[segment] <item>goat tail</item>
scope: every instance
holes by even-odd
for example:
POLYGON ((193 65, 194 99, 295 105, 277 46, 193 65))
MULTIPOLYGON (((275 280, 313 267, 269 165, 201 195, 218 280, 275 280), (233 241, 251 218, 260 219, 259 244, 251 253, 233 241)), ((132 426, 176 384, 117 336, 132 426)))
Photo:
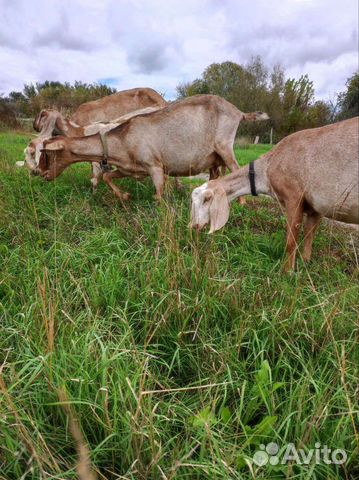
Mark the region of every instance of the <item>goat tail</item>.
POLYGON ((259 121, 268 120, 269 118, 268 114, 267 113, 258 111, 258 112, 243 113, 243 120, 246 121, 259 121))

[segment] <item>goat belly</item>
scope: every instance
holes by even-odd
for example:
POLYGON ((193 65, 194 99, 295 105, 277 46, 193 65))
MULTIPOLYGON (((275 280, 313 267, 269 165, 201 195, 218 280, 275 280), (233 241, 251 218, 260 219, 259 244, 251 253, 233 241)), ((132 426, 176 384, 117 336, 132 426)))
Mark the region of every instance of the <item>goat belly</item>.
POLYGON ((124 164, 123 162, 119 163, 116 162, 115 166, 117 170, 121 172, 121 174, 127 177, 132 177, 136 179, 141 180, 148 176, 149 175, 148 171, 139 164, 132 163, 128 163, 124 164))
POLYGON ((175 160, 172 156, 171 161, 164 161, 164 169, 167 174, 171 176, 191 176, 196 175, 205 171, 214 166, 215 166, 214 157, 211 155, 203 155, 197 156, 193 155, 188 155, 178 156, 175 160))
POLYGON ((307 193, 306 196, 312 208, 322 216, 347 223, 358 223, 359 219, 359 200, 358 202, 359 193, 357 185, 349 185, 345 188, 341 190, 334 187, 325 191, 317 192, 314 194, 307 193))

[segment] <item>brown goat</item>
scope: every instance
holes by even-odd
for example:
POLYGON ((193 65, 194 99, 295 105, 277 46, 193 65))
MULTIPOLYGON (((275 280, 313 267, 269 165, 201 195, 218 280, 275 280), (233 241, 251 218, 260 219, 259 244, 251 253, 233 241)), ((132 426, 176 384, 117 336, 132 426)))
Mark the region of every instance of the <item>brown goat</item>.
MULTIPOLYGON (((294 269, 299 233, 304 214, 306 214, 303 233, 305 234, 303 260, 309 260, 311 256, 313 237, 322 217, 358 224, 359 206, 358 171, 359 153, 359 122, 357 117, 352 119, 319 128, 304 130, 293 134, 283 139, 273 150, 254 162, 255 187, 258 194, 270 195, 280 201, 287 213, 287 247, 288 257, 286 269, 294 269)), ((226 177, 208 182, 192 191, 192 228, 201 229, 210 222, 211 226, 210 233, 222 228, 229 219, 229 202, 238 197, 253 192, 253 182, 251 187, 249 167, 247 166, 226 177)))
MULTIPOLYGON (((86 126, 96 122, 107 122, 115 119, 133 111, 148 107, 163 107, 167 105, 166 100, 161 95, 151 88, 133 88, 135 89, 126 90, 92 101, 81 104, 71 117, 70 120, 80 127, 86 126)), ((40 133, 51 114, 51 110, 41 110, 33 122, 33 128, 40 133)))
MULTIPOLYGON (((269 117, 261 112, 250 114, 242 113, 234 106, 222 98, 214 95, 197 95, 171 104, 164 108, 149 114, 136 116, 106 134, 106 145, 108 152, 108 163, 116 167, 116 171, 105 173, 104 179, 120 199, 127 199, 128 195, 121 192, 111 179, 129 176, 140 178, 150 175, 156 188, 156 197, 161 198, 163 194, 165 175, 177 177, 195 175, 206 170, 218 171, 218 167, 225 166, 233 171, 239 168, 233 152, 233 143, 239 123, 247 118, 255 120, 263 120, 269 117)), ((47 180, 53 180, 66 168, 73 163, 86 161, 91 162, 100 162, 104 155, 104 140, 99 134, 75 139, 60 137, 46 141, 39 167, 40 174, 47 180)))
MULTIPOLYGON (((100 132, 102 134, 118 126, 134 116, 139 114, 143 115, 160 109, 162 107, 146 107, 126 114, 108 123, 101 123, 99 122, 82 127, 65 117, 59 112, 55 110, 46 110, 44 115, 41 118, 43 119, 41 125, 42 130, 39 136, 31 141, 24 151, 25 155, 25 162, 17 162, 17 166, 27 165, 31 172, 36 176, 39 172, 38 167, 41 149, 43 149, 44 141, 49 139, 54 135, 63 135, 69 137, 78 137, 90 135, 100 132)), ((98 163, 92 163, 92 177, 91 182, 93 186, 93 192, 95 193, 99 182, 102 176, 102 170, 98 163)))

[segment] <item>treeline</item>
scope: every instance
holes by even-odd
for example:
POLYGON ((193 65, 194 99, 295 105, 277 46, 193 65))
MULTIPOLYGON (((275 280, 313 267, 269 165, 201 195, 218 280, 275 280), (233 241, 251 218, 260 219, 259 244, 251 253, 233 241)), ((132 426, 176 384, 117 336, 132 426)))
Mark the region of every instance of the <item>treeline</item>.
POLYGON ((50 81, 46 81, 42 83, 30 84, 25 84, 22 91, 13 91, 6 97, 0 95, 0 124, 7 125, 11 127, 16 126, 21 118, 25 118, 34 117, 42 108, 53 108, 68 114, 76 110, 78 106, 85 102, 98 99, 116 92, 115 89, 102 84, 88 84, 78 81, 73 84, 50 81))
MULTIPOLYGON (((233 62, 213 63, 205 70, 200 78, 188 83, 180 84, 177 88, 178 98, 199 94, 216 94, 225 98, 244 112, 257 111, 266 111, 270 117, 270 121, 244 124, 240 128, 239 134, 253 137, 259 134, 261 142, 269 142, 271 129, 273 133, 273 143, 289 134, 302 129, 320 126, 343 119, 359 115, 359 74, 355 73, 347 82, 345 91, 338 94, 330 101, 316 100, 313 83, 306 74, 297 79, 287 78, 284 69, 279 65, 269 69, 258 56, 245 66, 233 62)), ((100 84, 87 84, 82 82, 66 83, 47 81, 42 83, 26 84, 22 91, 13 91, 7 96, 0 96, 0 127, 19 127, 19 119, 33 117, 43 108, 55 108, 67 114, 72 112, 81 104, 116 92, 116 89, 100 84)))
POLYGON ((264 111, 268 113, 271 121, 242 124, 239 134, 253 137, 259 134, 261 142, 269 142, 271 129, 273 134, 273 142, 277 142, 286 135, 302 129, 316 127, 358 115, 359 74, 355 73, 347 82, 345 91, 336 95, 332 101, 315 100, 315 93, 313 83, 307 75, 302 75, 299 79, 287 78, 284 70, 279 64, 271 69, 265 66, 260 57, 256 57, 246 65, 242 65, 232 62, 214 63, 207 67, 200 78, 188 83, 180 84, 177 88, 178 98, 199 94, 215 94, 223 97, 245 112, 256 111, 264 111))

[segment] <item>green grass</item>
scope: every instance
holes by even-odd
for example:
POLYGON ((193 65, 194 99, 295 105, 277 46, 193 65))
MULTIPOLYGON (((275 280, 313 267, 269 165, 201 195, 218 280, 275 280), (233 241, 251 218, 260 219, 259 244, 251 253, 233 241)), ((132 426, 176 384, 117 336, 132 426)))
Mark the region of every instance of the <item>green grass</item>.
MULTIPOLYGON (((30 137, 7 133, 0 134, 0 350, 1 354, 0 399, 0 479, 76 479, 77 445, 70 431, 69 415, 58 391, 65 392, 90 449, 92 465, 101 479, 266 479, 278 478, 319 479, 358 478, 358 377, 359 371, 358 326, 358 264, 352 241, 357 240, 352 232, 329 224, 322 225, 314 243, 313 260, 306 266, 300 259, 296 273, 284 275, 285 219, 274 201, 248 198, 248 206, 232 205, 230 220, 224 229, 211 236, 189 230, 190 184, 180 193, 170 188, 163 204, 158 206, 153 199, 154 189, 149 179, 142 183, 129 179, 121 182, 133 196, 132 202, 123 208, 103 183, 92 197, 89 165, 71 167, 55 183, 47 183, 14 166, 30 137), (288 442, 308 451, 317 443, 347 450, 348 459, 344 465, 327 464, 258 466, 249 462, 260 445, 275 441, 283 450, 288 442)), ((260 145, 235 151, 241 164, 254 159, 270 147, 260 145)))

